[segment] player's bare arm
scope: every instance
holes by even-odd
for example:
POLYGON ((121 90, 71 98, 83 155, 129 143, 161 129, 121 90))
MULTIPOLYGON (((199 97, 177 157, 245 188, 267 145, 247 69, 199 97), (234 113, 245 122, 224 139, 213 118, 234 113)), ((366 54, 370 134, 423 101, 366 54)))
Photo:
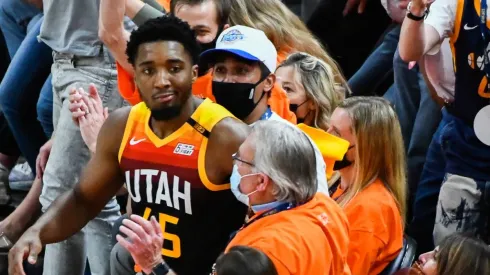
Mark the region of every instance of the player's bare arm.
POLYGON ((223 183, 228 180, 233 168, 232 155, 237 152, 239 147, 244 141, 250 133, 250 127, 238 119, 232 118, 225 118, 216 125, 212 131, 206 153, 206 171, 211 181, 215 183, 223 183))
POLYGON ((97 142, 98 146, 95 154, 89 162, 84 172, 80 183, 57 199, 43 216, 30 228, 26 232, 10 251, 9 256, 9 262, 10 274, 22 274, 22 261, 29 254, 29 262, 34 263, 43 245, 61 241, 76 233, 89 221, 94 218, 121 187, 124 181, 118 162, 118 151, 130 109, 125 108, 113 112, 103 125, 97 142))

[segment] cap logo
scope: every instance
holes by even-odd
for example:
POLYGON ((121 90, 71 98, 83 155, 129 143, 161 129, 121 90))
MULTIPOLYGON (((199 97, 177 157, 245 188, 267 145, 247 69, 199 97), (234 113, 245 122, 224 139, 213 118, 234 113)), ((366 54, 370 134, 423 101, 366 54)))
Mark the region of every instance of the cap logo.
POLYGON ((232 43, 238 40, 243 40, 245 37, 240 31, 235 29, 230 31, 223 36, 220 42, 228 43, 232 43))

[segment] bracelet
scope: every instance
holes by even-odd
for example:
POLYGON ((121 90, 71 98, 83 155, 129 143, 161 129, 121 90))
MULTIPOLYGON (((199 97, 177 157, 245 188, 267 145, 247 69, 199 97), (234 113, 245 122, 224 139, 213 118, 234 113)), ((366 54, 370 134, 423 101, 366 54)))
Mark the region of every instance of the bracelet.
POLYGON ((412 20, 416 21, 420 21, 424 19, 428 14, 428 10, 429 9, 425 8, 423 14, 420 16, 414 15, 411 11, 412 5, 412 1, 408 3, 407 9, 407 13, 406 17, 412 20))

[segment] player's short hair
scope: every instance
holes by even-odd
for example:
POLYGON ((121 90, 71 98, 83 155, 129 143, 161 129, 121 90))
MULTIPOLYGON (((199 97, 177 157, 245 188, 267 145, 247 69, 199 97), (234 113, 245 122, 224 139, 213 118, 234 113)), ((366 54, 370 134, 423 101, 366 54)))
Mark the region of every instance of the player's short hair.
POLYGON ((164 16, 152 19, 149 20, 131 33, 130 39, 127 45, 126 53, 128 57, 128 61, 134 66, 139 46, 146 43, 161 41, 175 41, 181 43, 191 57, 193 64, 197 64, 199 59, 200 47, 196 40, 196 36, 195 33, 187 23, 172 15, 164 15, 164 16))
POLYGON ((187 5, 192 6, 199 5, 207 1, 212 1, 215 3, 217 15, 217 21, 218 25, 224 25, 228 23, 229 18, 231 10, 231 5, 230 1, 235 1, 233 0, 171 0, 170 5, 170 12, 175 15, 175 10, 177 6, 187 5))

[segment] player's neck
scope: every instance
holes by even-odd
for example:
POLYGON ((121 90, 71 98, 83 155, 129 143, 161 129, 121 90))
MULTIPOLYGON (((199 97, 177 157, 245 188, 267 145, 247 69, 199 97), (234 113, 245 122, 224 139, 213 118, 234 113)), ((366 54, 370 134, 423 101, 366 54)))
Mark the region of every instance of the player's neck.
POLYGON ((151 118, 150 125, 152 130, 155 134, 157 136, 161 139, 165 138, 177 130, 184 125, 195 111, 199 105, 199 101, 196 97, 191 96, 183 106, 181 112, 179 116, 170 120, 160 121, 151 118))
POLYGON ((266 99, 264 104, 264 102, 260 102, 255 108, 243 121, 248 125, 249 125, 258 121, 259 121, 262 116, 267 110, 268 106, 267 104, 267 100, 266 99))

